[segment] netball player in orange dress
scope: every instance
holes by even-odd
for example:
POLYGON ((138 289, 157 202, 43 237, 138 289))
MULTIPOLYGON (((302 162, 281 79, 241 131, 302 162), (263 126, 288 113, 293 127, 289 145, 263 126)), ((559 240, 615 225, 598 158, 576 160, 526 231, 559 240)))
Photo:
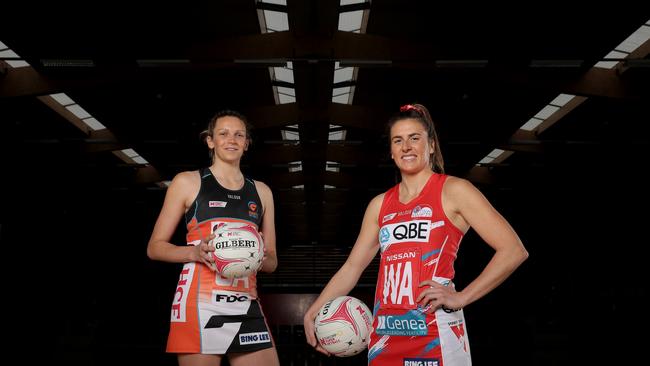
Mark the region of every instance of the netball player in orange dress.
POLYGON ((279 365, 277 353, 257 296, 255 274, 242 278, 229 279, 221 276, 210 252, 215 249, 207 243, 214 237, 213 228, 224 223, 250 224, 263 234, 265 255, 260 271, 273 272, 277 266, 275 239, 273 198, 270 188, 263 183, 246 178, 240 170, 240 161, 250 142, 249 128, 244 116, 237 112, 228 110, 217 113, 202 136, 212 152, 212 166, 198 170, 179 173, 168 188, 164 203, 149 242, 147 252, 151 259, 184 264, 172 302, 170 331, 167 346, 167 352, 177 353, 180 366, 219 365, 226 354, 232 366, 279 365), (182 216, 187 227, 187 245, 178 246, 169 242, 182 216))

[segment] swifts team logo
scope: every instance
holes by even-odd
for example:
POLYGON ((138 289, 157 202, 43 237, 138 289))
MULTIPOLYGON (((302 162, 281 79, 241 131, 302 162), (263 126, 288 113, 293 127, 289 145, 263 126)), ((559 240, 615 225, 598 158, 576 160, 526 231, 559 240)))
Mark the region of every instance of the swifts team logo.
POLYGON ((418 205, 412 210, 412 214, 411 217, 414 218, 429 218, 433 216, 433 213, 432 208, 426 205, 418 205))

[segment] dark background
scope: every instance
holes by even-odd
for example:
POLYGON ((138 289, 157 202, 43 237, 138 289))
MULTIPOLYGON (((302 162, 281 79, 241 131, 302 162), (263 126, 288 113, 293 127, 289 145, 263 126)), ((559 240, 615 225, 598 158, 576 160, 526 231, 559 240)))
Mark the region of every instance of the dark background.
MULTIPOLYGON (((242 163, 243 172, 270 185, 276 202, 279 266, 277 273, 259 275, 261 295, 271 321, 283 364, 365 364, 365 355, 339 360, 322 358, 303 345, 300 298, 312 299, 344 261, 357 235, 368 200, 396 184, 396 172, 391 163, 383 124, 401 104, 418 101, 429 107, 437 124, 448 173, 470 179, 515 228, 531 256, 504 284, 464 310, 475 365, 570 365, 587 362, 617 365, 644 363, 647 338, 647 209, 650 199, 646 177, 650 143, 648 41, 634 57, 642 63, 599 72, 590 67, 650 19, 645 8, 589 6, 575 13, 548 3, 523 9, 445 7, 425 1, 375 1, 357 7, 369 11, 367 29, 356 37, 336 31, 339 12, 350 10, 333 1, 289 1, 286 7, 274 8, 251 1, 227 1, 181 5, 98 3, 92 7, 68 4, 10 5, 2 14, 0 40, 32 65, 35 74, 19 73, 2 62, 0 78, 0 242, 4 250, 4 326, 9 352, 68 365, 175 364, 175 357, 164 353, 171 301, 181 264, 156 263, 146 258, 146 245, 166 192, 156 182, 210 163, 197 136, 215 111, 227 107, 242 110, 256 127, 254 144, 242 163), (523 142, 512 139, 518 128, 561 92, 589 98, 542 133, 523 142), (63 91, 105 124, 114 135, 109 138, 82 132, 36 98, 63 91), (268 70, 270 59, 294 62, 296 103, 276 106, 268 70), (334 62, 355 59, 358 66, 352 106, 331 103, 334 62), (261 39, 257 12, 265 7, 288 13, 290 30, 261 39), (132 146, 157 170, 154 176, 143 165, 123 163, 110 151, 132 146), (135 59, 190 59, 190 64, 177 67, 138 68, 135 59), (93 68, 44 66, 47 59, 94 59, 93 68), (503 163, 475 165, 496 147, 516 152, 503 163), (348 143, 328 143, 329 123, 344 126, 348 143), (283 146, 281 130, 298 123, 299 144, 283 146), (555 61, 555 67, 533 68, 533 60, 555 61), (287 169, 292 161, 302 161, 302 171, 292 174, 287 169), (340 162, 339 172, 326 172, 326 161, 340 162), (465 60, 452 68, 440 68, 440 61, 465 60), (258 61, 253 65, 237 63, 241 57, 258 61), (571 67, 557 66, 567 61, 582 61, 571 67), (478 69, 469 61, 487 61, 478 69), (71 8, 82 12, 73 18, 71 8)), ((456 265, 456 284, 460 289, 478 275, 493 252, 471 229, 463 240, 456 265)), ((366 270, 353 294, 364 299, 373 297, 377 261, 366 270)), ((179 226, 173 242, 183 243, 185 229, 179 226)))

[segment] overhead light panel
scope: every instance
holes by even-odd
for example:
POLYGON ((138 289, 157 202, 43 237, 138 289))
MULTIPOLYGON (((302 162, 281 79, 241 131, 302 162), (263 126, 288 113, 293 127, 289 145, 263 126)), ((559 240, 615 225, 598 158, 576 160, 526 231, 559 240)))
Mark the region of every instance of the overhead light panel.
POLYGON ((549 117, 558 110, 559 110, 559 107, 551 105, 547 105, 538 112, 538 113, 533 117, 538 118, 543 120, 548 118, 549 117))
POLYGON ((575 95, 561 93, 563 94, 559 94, 556 98, 552 100, 549 104, 556 106, 562 107, 575 98, 575 95))
POLYGON ((0 59, 4 59, 4 63, 5 62, 12 68, 18 68, 31 66, 25 61, 21 59, 20 60, 20 56, 10 49, 3 43, 0 46, 0 59))
POLYGON ((641 27, 631 34, 631 35, 615 48, 615 50, 631 53, 650 39, 650 26, 646 25, 642 25, 641 27))
POLYGON ((519 128, 526 131, 533 131, 545 120, 537 118, 533 117, 523 125, 519 128))
POLYGON ((605 57, 606 60, 602 61, 598 61, 594 66, 595 67, 608 69, 612 69, 617 66, 620 61, 625 58, 628 54, 623 52, 615 51, 615 50, 608 53, 605 57))
POLYGON ((65 107, 65 108, 77 117, 77 118, 82 119, 91 117, 91 115, 79 105, 77 104, 73 104, 65 107))
POLYGON ((82 123, 83 122, 90 128, 95 131, 106 129, 107 128, 96 119, 92 117, 88 118, 82 119, 82 123))
POLYGON ((263 10, 266 23, 266 28, 267 32, 272 32, 287 31, 289 30, 288 15, 287 13, 275 11, 267 10, 263 10))
POLYGON ((54 94, 50 94, 49 96, 55 100, 57 102, 63 106, 71 105, 76 103, 71 99, 71 98, 64 93, 58 93, 54 94))
POLYGON ((289 162, 289 172, 297 172, 302 171, 302 162, 300 161, 289 162))

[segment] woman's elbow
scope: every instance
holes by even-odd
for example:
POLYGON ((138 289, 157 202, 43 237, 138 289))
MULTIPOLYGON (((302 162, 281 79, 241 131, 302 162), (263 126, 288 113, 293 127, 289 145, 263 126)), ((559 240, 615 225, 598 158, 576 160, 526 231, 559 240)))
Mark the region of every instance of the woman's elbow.
POLYGON ((276 262, 268 269, 268 273, 274 273, 278 266, 277 262, 276 262))
POLYGON ((278 266, 278 262, 277 257, 275 253, 266 253, 262 263, 262 265, 259 271, 267 273, 272 273, 276 270, 278 266))
POLYGON ((529 255, 529 252, 522 246, 519 247, 517 255, 519 259, 519 264, 523 263, 524 261, 528 259, 529 255))
POLYGON ((148 258, 152 260, 156 260, 159 258, 157 257, 155 249, 153 244, 152 246, 152 242, 149 242, 147 248, 146 253, 148 258))

